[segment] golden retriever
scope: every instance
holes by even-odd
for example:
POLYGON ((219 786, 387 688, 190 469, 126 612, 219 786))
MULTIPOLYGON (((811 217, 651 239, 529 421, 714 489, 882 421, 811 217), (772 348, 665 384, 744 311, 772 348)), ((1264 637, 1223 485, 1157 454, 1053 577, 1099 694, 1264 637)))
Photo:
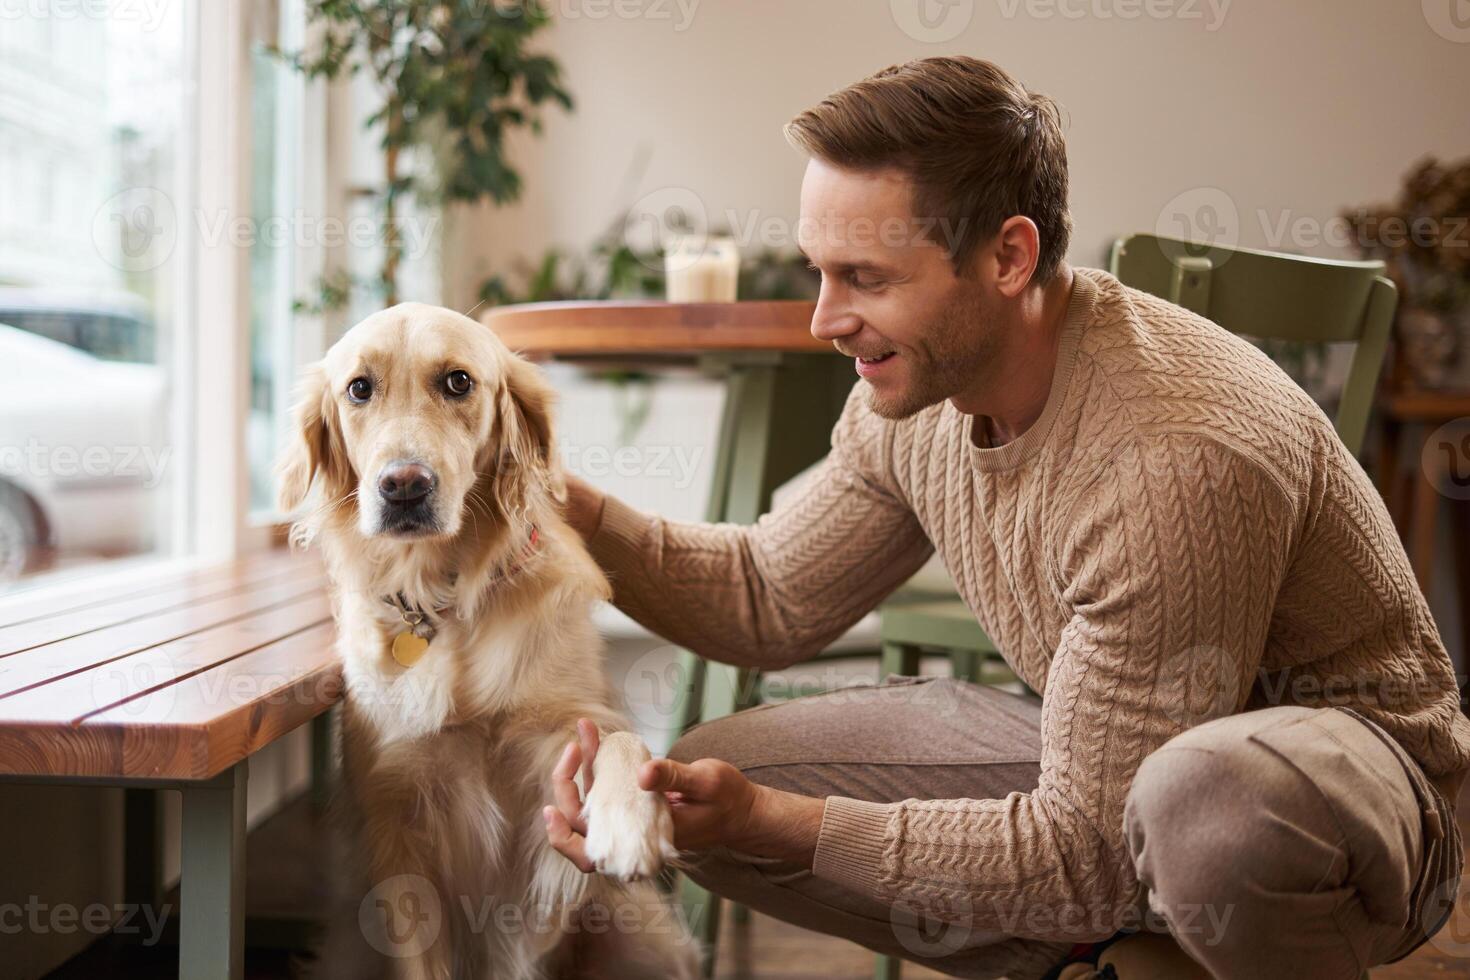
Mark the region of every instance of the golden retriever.
POLYGON ((341 715, 342 775, 336 810, 349 824, 357 885, 330 931, 317 968, 327 976, 423 978, 694 978, 699 952, 674 908, 649 880, 673 854, 671 819, 663 796, 638 789, 635 771, 650 755, 620 716, 602 670, 602 643, 589 617, 594 603, 609 596, 609 584, 560 514, 562 480, 553 445, 550 389, 536 368, 512 354, 488 329, 448 309, 405 303, 369 317, 351 329, 306 373, 296 419, 299 434, 280 460, 281 504, 288 512, 309 504, 292 532, 293 542, 319 546, 330 576, 347 692, 341 715), (548 846, 541 809, 552 800, 550 775, 579 718, 591 718, 604 734, 586 804, 588 854, 602 874, 585 875, 548 846))

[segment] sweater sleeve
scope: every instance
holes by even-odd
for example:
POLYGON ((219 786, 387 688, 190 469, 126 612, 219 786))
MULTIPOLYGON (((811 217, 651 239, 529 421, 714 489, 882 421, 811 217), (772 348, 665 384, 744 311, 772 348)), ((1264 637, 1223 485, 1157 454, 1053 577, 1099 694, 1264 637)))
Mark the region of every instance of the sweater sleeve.
POLYGON ((1242 710, 1265 648, 1275 596, 1288 566, 1299 524, 1296 501, 1256 462, 1201 435, 1155 433, 1120 450, 1055 528, 1052 573, 1069 615, 1048 675, 1043 699, 1041 772, 1036 790, 991 800, 906 801, 887 805, 829 797, 816 854, 814 873, 894 905, 918 910, 930 918, 1032 938, 1082 941, 1110 936, 1141 897, 1123 836, 1123 808, 1134 775, 1144 756, 1187 727, 1242 710))
POLYGON ((800 487, 754 525, 678 523, 647 515, 609 498, 589 549, 612 581, 615 605, 652 632, 712 659, 742 666, 779 669, 815 654, 863 616, 916 571, 933 551, 931 544, 892 479, 886 462, 891 442, 891 427, 868 410, 858 385, 834 430, 831 453, 800 481, 800 487))

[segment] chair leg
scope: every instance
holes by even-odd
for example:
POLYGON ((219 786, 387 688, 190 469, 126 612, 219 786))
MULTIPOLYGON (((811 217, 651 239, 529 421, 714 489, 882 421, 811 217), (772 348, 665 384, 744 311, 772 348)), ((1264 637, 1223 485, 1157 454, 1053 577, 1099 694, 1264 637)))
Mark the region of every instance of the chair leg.
POLYGON ((180 933, 180 980, 241 980, 243 973, 245 890, 245 836, 247 761, 242 761, 215 779, 182 790, 180 933))
POLYGON ((162 877, 163 828, 159 789, 124 789, 125 808, 124 825, 125 842, 124 855, 124 902, 138 909, 161 909, 164 891, 162 877))
POLYGON ((908 676, 919 676, 921 648, 911 645, 884 641, 881 648, 880 671, 880 679, 891 675, 908 676))
POLYGON ((701 976, 707 979, 713 977, 719 935, 721 900, 719 896, 704 889, 686 876, 680 881, 680 898, 686 920, 696 941, 699 945, 701 961, 701 976))
POLYGON ((876 956, 874 974, 875 980, 900 980, 902 960, 889 956, 876 956))
POLYGON ((981 652, 973 650, 957 650, 950 650, 950 658, 953 677, 974 684, 981 684, 982 668, 985 659, 981 652))

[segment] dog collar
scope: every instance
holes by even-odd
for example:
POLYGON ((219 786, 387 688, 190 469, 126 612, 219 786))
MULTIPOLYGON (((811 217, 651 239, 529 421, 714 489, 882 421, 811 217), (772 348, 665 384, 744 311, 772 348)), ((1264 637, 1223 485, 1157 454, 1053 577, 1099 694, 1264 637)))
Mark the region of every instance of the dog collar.
MULTIPOLYGON (((403 626, 393 637, 391 653, 395 661, 404 667, 411 667, 423 657, 438 630, 434 617, 441 617, 452 608, 452 603, 431 611, 412 605, 401 591, 381 599, 398 613, 403 626)), ((539 546, 539 530, 532 526, 526 547, 515 562, 492 578, 489 584, 493 586, 507 581, 522 569, 539 546)))

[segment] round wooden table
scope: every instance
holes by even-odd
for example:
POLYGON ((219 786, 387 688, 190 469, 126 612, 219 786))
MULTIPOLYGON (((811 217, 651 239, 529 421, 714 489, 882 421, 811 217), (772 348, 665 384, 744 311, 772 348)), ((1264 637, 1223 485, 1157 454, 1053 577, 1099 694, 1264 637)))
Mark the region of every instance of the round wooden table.
POLYGON ((532 357, 602 358, 641 355, 657 358, 702 356, 714 353, 743 352, 833 354, 831 344, 812 337, 809 328, 816 304, 804 301, 773 301, 717 303, 610 302, 537 303, 491 308, 480 317, 508 346, 532 357))

